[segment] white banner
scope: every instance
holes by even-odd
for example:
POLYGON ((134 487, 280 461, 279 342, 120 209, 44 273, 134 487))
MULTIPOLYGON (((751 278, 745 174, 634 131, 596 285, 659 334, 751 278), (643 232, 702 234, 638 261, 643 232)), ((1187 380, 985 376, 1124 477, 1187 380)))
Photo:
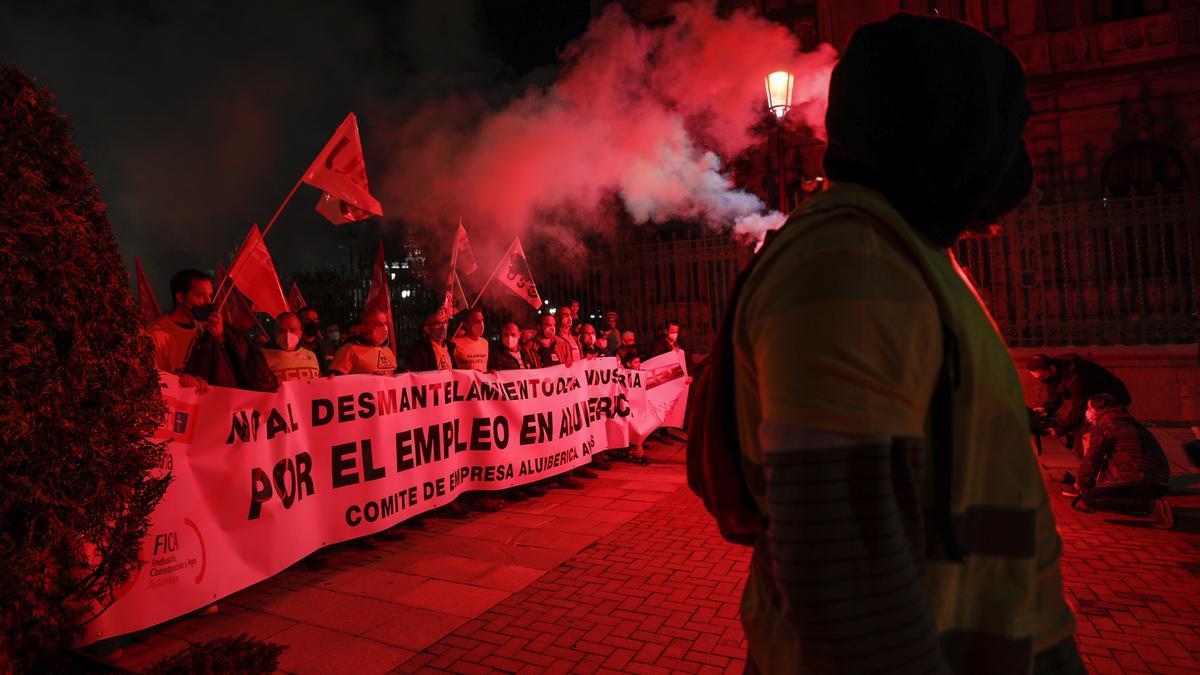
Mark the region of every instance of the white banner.
POLYGON ((467 490, 499 490, 540 480, 589 462, 594 451, 622 447, 663 425, 681 423, 687 388, 680 352, 649 359, 640 371, 625 371, 612 357, 541 369, 482 374, 474 371, 439 371, 384 377, 362 375, 284 383, 277 393, 264 393, 214 387, 204 396, 179 386, 177 377, 162 373, 164 398, 170 410, 159 434, 171 442, 164 468, 175 478, 154 514, 142 550, 143 567, 117 592, 116 601, 86 628, 81 645, 146 628, 200 608, 277 573, 323 546, 379 532, 418 514, 445 505, 467 490))

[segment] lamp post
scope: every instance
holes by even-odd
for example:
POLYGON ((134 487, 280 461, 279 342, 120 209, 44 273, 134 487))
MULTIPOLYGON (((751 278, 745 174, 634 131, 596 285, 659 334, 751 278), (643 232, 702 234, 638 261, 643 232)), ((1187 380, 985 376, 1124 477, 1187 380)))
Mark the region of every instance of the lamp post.
POLYGON ((786 71, 776 71, 767 75, 765 80, 768 108, 777 118, 777 144, 780 202, 780 211, 785 214, 789 211, 788 204, 784 163, 783 120, 791 106, 794 81, 794 76, 786 71))

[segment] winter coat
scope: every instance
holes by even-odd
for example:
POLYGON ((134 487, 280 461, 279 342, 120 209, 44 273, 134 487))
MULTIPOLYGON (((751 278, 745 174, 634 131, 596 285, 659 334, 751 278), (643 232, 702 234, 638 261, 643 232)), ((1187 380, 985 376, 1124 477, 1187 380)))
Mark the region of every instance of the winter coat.
MULTIPOLYGON (((421 372, 438 370, 437 362, 430 339, 422 335, 411 347, 403 364, 403 369, 408 372, 421 372)), ((449 354, 451 364, 455 364, 455 345, 449 341, 445 341, 444 344, 449 354)))
MULTIPOLYGON (((524 364, 505 349, 502 348, 489 351, 488 371, 515 370, 522 369, 531 367, 526 359, 524 364)), ((526 358, 523 352, 522 359, 526 358)))
POLYGON ((543 363, 539 353, 539 338, 535 337, 522 347, 527 366, 533 368, 541 368, 560 364, 569 367, 573 362, 571 346, 566 340, 555 334, 554 339, 554 350, 559 359, 559 364, 549 363, 543 363))
POLYGON ((279 384, 261 349, 234 329, 226 327, 224 331, 224 345, 219 342, 207 331, 197 336, 184 367, 183 373, 203 378, 210 385, 244 389, 256 391, 277 391, 279 384))
POLYGON ((1093 362, 1074 355, 1067 355, 1062 358, 1050 359, 1056 373, 1055 378, 1046 383, 1047 395, 1042 407, 1053 417, 1054 429, 1062 436, 1079 429, 1084 423, 1088 399, 1098 394, 1105 393, 1112 395, 1123 405, 1128 405, 1132 402, 1128 391, 1122 381, 1105 368, 1093 362))
POLYGON ((1099 413, 1098 418, 1089 433, 1087 447, 1080 465, 1079 484, 1084 488, 1136 485, 1167 485, 1169 480, 1169 465, 1162 448, 1150 431, 1136 421, 1125 408, 1111 408, 1099 413))

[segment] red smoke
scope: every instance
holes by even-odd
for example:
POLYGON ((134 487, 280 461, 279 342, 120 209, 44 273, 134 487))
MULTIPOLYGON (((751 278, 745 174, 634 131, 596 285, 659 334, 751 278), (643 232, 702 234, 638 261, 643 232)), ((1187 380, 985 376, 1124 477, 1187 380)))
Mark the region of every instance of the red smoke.
POLYGON ((487 111, 481 102, 458 99, 427 106, 406 122, 383 146, 392 152, 380 190, 387 212, 415 224, 432 226, 464 220, 475 239, 507 240, 532 225, 566 227, 564 240, 579 229, 605 226, 601 205, 615 191, 636 221, 694 217, 720 226, 763 214, 765 207, 757 197, 733 187, 720 170, 721 164, 761 141, 751 131, 765 116, 764 75, 785 68, 797 76, 789 125, 806 126, 821 138, 829 77, 836 55, 828 44, 811 53, 801 53, 798 40, 787 28, 741 11, 721 20, 707 3, 678 4, 673 24, 663 27, 636 26, 618 5, 611 5, 565 53, 563 74, 551 88, 530 90, 498 111, 487 111))

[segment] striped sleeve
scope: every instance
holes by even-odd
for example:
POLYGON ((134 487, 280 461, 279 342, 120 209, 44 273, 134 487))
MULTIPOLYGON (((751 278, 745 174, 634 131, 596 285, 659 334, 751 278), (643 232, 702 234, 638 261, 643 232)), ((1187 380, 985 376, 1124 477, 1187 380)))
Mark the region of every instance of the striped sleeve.
POLYGON ((885 439, 864 437, 857 443, 818 442, 798 435, 790 445, 786 435, 768 421, 759 432, 764 442, 766 497, 770 525, 767 534, 772 574, 786 620, 792 627, 805 672, 874 673, 949 673, 939 647, 914 545, 914 519, 920 517, 917 504, 919 468, 912 467, 916 455, 885 439))

